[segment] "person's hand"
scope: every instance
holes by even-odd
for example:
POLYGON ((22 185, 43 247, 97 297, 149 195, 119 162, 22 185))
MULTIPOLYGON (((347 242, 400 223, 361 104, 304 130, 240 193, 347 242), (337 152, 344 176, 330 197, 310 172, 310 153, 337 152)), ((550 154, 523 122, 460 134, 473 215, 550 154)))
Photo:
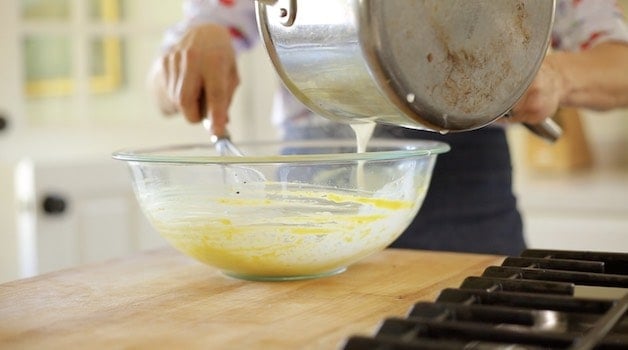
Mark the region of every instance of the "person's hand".
POLYGON ((545 59, 532 83, 522 97, 511 110, 511 117, 507 120, 510 122, 519 122, 531 124, 537 124, 554 115, 560 106, 564 91, 563 79, 556 67, 551 53, 545 59))
POLYGON ((166 116, 181 112, 189 122, 196 123, 207 117, 212 121, 212 131, 217 135, 225 135, 228 118, 228 109, 236 88, 239 83, 235 54, 228 29, 213 23, 190 28, 177 44, 155 62, 151 76, 151 82, 161 110, 166 116))

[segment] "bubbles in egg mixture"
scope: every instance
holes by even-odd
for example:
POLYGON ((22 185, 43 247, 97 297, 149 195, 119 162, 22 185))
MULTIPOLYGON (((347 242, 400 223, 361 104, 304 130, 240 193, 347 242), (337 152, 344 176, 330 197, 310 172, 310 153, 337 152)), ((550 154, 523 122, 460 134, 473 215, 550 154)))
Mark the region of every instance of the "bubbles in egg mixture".
MULTIPOLYGON (((154 201, 155 206, 146 210, 155 227, 174 247, 199 260, 232 273, 259 276, 285 276, 316 275, 346 266, 388 245, 404 230, 409 218, 413 217, 418 209, 417 200, 362 197, 356 194, 327 188, 303 188, 303 184, 266 183, 262 193, 243 191, 240 197, 213 197, 207 194, 189 192, 186 196, 161 196, 161 201, 154 201)), ((389 198, 381 192, 381 197, 389 198)))

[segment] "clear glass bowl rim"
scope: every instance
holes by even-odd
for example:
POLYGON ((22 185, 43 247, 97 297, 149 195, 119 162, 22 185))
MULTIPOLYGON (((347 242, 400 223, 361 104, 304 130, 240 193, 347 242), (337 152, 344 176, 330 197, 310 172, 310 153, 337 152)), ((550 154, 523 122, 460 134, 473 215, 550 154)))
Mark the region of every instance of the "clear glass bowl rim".
MULTIPOLYGON (((177 155, 176 152, 182 152, 194 149, 211 149, 215 147, 210 143, 197 143, 163 146, 139 149, 124 149, 111 153, 114 159, 133 162, 140 162, 174 164, 247 164, 325 162, 342 162, 362 160, 396 160, 441 154, 450 150, 450 146, 446 143, 438 141, 424 140, 373 138, 368 143, 367 151, 362 153, 330 153, 296 154, 257 156, 247 156, 241 157, 235 156, 205 155, 177 155), (387 147, 400 149, 380 151, 368 151, 374 147, 378 148, 387 147)), ((238 147, 264 147, 275 146, 301 148, 357 147, 354 139, 319 139, 317 140, 275 141, 242 142, 237 144, 238 147)))

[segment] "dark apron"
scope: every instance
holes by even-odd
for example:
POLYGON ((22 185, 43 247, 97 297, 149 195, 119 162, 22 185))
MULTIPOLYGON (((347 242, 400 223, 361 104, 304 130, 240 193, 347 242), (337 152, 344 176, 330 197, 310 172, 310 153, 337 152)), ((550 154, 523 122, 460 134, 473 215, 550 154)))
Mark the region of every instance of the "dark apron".
MULTIPOLYGON (((504 129, 496 127, 489 127, 473 131, 443 135, 437 133, 386 126, 377 126, 374 137, 385 137, 436 140, 448 143, 452 147, 450 152, 438 156, 429 189, 423 204, 417 216, 408 228, 390 247, 398 248, 436 250, 511 255, 518 255, 525 247, 522 229, 522 220, 516 204, 516 199, 512 191, 512 170, 509 150, 504 129)), ((285 131, 286 139, 338 138, 353 137, 353 131, 346 125, 334 125, 330 127, 288 127, 285 131)))

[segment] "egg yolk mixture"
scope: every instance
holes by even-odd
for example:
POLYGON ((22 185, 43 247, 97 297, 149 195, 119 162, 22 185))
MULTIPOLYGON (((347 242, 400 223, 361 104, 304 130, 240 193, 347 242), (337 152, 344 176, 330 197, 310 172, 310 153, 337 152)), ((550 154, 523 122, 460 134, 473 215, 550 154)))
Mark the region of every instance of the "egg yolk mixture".
POLYGON ((162 236, 176 248, 194 258, 224 271, 229 274, 255 276, 302 276, 324 274, 344 267, 388 245, 403 231, 418 209, 416 201, 363 197, 352 194, 327 192, 310 191, 296 192, 269 194, 267 190, 261 195, 248 195, 244 192, 238 197, 189 196, 172 200, 178 203, 168 203, 162 200, 159 204, 147 210, 153 223, 162 236))

